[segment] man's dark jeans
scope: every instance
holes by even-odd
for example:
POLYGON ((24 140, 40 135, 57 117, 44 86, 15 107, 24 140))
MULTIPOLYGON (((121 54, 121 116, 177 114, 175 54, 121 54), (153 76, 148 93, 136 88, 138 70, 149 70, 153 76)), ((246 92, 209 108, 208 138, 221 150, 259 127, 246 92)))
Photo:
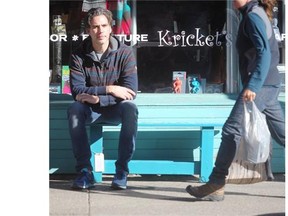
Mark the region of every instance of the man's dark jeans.
POLYGON ((117 124, 121 123, 121 128, 119 140, 118 153, 118 158, 115 163, 116 167, 116 172, 125 172, 129 173, 128 163, 131 159, 135 150, 135 142, 137 134, 138 110, 136 105, 131 101, 122 101, 116 105, 94 109, 92 110, 90 106, 76 101, 67 109, 70 136, 71 137, 73 152, 77 162, 76 165, 76 171, 79 172, 83 168, 87 168, 93 170, 90 161, 91 155, 90 146, 87 135, 86 126, 92 123, 102 123, 117 124))

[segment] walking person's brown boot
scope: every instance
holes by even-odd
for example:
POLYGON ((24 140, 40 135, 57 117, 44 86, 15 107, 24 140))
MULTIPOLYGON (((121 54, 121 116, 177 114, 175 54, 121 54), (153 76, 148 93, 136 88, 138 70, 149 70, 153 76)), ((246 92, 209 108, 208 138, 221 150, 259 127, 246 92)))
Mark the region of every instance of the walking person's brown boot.
POLYGON ((205 185, 198 186, 192 187, 194 186, 188 185, 186 188, 186 190, 190 195, 202 200, 211 201, 220 201, 224 200, 224 185, 213 184, 208 182, 209 183, 203 184, 205 185))

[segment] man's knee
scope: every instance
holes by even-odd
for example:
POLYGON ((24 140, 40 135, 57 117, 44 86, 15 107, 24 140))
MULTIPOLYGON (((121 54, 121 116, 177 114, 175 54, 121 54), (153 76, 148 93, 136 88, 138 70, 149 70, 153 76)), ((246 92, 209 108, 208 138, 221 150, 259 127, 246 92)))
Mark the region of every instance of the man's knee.
POLYGON ((67 110, 67 115, 69 119, 69 116, 74 115, 78 115, 85 112, 86 106, 88 106, 84 104, 77 101, 76 101, 70 105, 67 110))
POLYGON ((138 116, 138 108, 136 104, 130 101, 125 101, 121 103, 122 108, 123 106, 123 111, 125 111, 129 113, 136 113, 138 116))
MULTIPOLYGON (((137 125, 138 117, 138 109, 136 104, 130 101, 125 101, 121 103, 121 110, 122 120, 126 122, 135 122, 137 125)), ((123 121, 122 123, 124 123, 123 121)))

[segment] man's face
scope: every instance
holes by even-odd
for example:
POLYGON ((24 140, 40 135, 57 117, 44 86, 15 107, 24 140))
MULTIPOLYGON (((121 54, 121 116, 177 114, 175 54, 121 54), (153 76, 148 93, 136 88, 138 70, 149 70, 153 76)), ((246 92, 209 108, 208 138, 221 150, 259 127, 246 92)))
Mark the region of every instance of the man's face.
POLYGON ((103 45, 109 43, 109 38, 112 31, 112 29, 108 22, 107 18, 103 15, 99 15, 101 16, 94 16, 90 23, 90 28, 88 29, 88 33, 91 37, 94 44, 95 43, 98 45, 103 45))

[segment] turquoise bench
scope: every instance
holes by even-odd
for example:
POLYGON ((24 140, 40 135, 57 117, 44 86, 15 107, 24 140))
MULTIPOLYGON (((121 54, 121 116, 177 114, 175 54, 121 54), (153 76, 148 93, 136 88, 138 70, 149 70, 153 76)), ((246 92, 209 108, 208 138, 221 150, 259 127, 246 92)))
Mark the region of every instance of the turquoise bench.
MULTIPOLYGON (((135 101, 139 110, 139 130, 136 142, 136 150, 131 162, 129 164, 130 174, 181 175, 199 175, 201 181, 206 182, 212 168, 221 140, 221 132, 222 126, 227 118, 235 102, 237 95, 221 94, 171 94, 139 93, 135 101)), ((71 95, 66 95, 50 94, 49 109, 49 142, 50 174, 75 174, 75 160, 72 152, 70 136, 68 131, 67 112, 67 108, 73 101, 71 95)), ((98 182, 102 182, 102 174, 113 174, 115 170, 114 162, 117 157, 117 149, 120 126, 97 125, 87 126, 87 131, 90 136, 93 155, 91 159, 93 165, 95 168, 95 155, 99 153, 103 152, 105 157, 104 166, 104 172, 98 172, 94 171, 98 182)), ((277 144, 273 144, 273 148, 272 169, 274 173, 281 173, 285 172, 285 149, 277 144)), ((285 94, 280 94, 279 99, 285 110, 285 94)))
MULTIPOLYGON (((173 94, 138 94, 135 102, 139 108, 138 129, 138 133, 144 131, 146 136, 150 136, 150 133, 156 132, 173 136, 173 132, 177 131, 181 134, 186 134, 185 139, 199 151, 198 157, 194 157, 193 152, 188 154, 188 159, 182 161, 181 158, 177 160, 173 159, 173 151, 170 150, 164 159, 149 157, 144 158, 141 154, 131 160, 129 164, 130 174, 181 175, 199 175, 200 181, 206 182, 213 167, 213 161, 215 157, 214 140, 214 136, 219 133, 234 103, 234 98, 227 98, 224 94, 220 97, 224 99, 219 107, 219 96, 209 95, 205 95, 173 94)), ((94 169, 94 174, 97 182, 102 182, 102 174, 115 174, 115 161, 118 155, 111 156, 106 147, 108 146, 104 137, 105 133, 116 133, 120 131, 120 125, 111 125, 93 124, 87 127, 89 133, 92 153, 91 162, 94 169), (95 158, 102 153, 104 153, 104 170, 96 171, 97 163, 95 158)), ((73 102, 72 97, 68 95, 50 95, 50 139, 57 150, 49 150, 51 155, 56 155, 52 162, 56 160, 61 160, 61 166, 67 165, 60 156, 65 157, 67 150, 63 149, 58 149, 62 142, 70 147, 68 134, 66 111, 68 106, 73 102)), ((153 144, 157 145, 156 141, 144 138, 140 141, 148 145, 152 146, 148 154, 153 155, 154 148, 153 144)), ((141 152, 137 147, 140 140, 136 140, 136 153, 141 152)), ((175 152, 178 151, 178 142, 174 144, 175 152)), ((52 168, 50 172, 56 172, 57 168, 52 168)))
MULTIPOLYGON (((138 131, 144 131, 147 133, 154 131, 164 131, 167 133, 175 131, 199 131, 200 135, 199 140, 200 156, 198 161, 193 161, 193 157, 191 154, 191 160, 185 162, 170 160, 150 160, 132 159, 129 164, 130 172, 134 174, 179 175, 191 175, 198 174, 201 182, 206 182, 213 168, 213 157, 214 137, 221 129, 230 111, 230 106, 225 108, 221 107, 221 111, 218 106, 213 106, 213 102, 210 99, 209 105, 203 101, 202 97, 197 98, 195 95, 189 95, 196 101, 187 100, 187 95, 179 95, 167 94, 161 98, 157 95, 150 94, 146 95, 139 94, 135 102, 139 108, 138 131)), ((105 139, 103 142, 103 135, 104 131, 120 131, 120 125, 117 126, 93 124, 90 128, 90 133, 92 157, 91 160, 93 167, 98 166, 95 163, 95 155, 102 154, 105 147, 105 139)), ((97 182, 102 182, 102 173, 109 174, 114 174, 115 170, 115 159, 105 159, 104 166, 104 172, 94 170, 94 174, 97 182)), ((220 102, 216 100, 214 105, 220 102)), ((136 143, 136 152, 137 150, 137 141, 136 143)), ((192 137, 190 142, 193 142, 192 137)))
MULTIPOLYGON (((141 118, 138 125, 140 131, 143 130, 149 130, 153 131, 158 130, 172 131, 177 130, 197 130, 197 129, 201 131, 200 146, 200 173, 195 172, 197 162, 179 162, 164 160, 131 160, 129 164, 130 173, 137 174, 151 174, 162 175, 166 174, 187 175, 199 174, 200 181, 205 182, 207 181, 213 167, 213 152, 214 136, 216 132, 216 127, 223 125, 220 123, 215 123, 211 122, 209 123, 195 122, 191 123, 183 122, 179 122, 179 124, 175 124, 167 121, 157 122, 150 121, 149 123, 141 122, 141 118)), ((94 168, 94 175, 97 182, 102 182, 102 173, 110 174, 114 174, 115 170, 114 164, 116 160, 105 160, 104 166, 106 171, 100 172, 95 171, 95 158, 97 154, 103 153, 103 127, 108 127, 106 126, 97 124, 91 125, 90 132, 91 151, 92 153, 91 162, 94 168)), ((113 126, 119 129, 120 131, 120 126, 113 126)))

